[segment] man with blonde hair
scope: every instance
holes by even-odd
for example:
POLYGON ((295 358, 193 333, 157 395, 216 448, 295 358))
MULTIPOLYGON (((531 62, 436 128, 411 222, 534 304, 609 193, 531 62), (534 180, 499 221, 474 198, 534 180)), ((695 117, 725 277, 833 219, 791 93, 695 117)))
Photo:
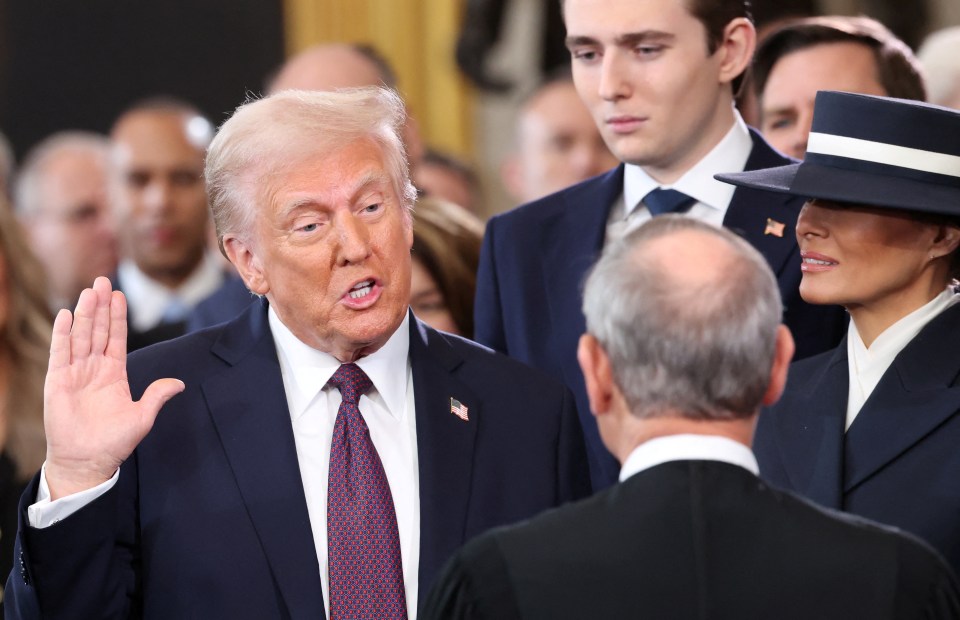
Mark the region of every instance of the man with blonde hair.
POLYGON ((243 106, 220 129, 208 152, 205 174, 220 243, 250 290, 263 298, 231 322, 138 352, 124 362, 124 298, 102 278, 82 294, 74 316, 63 310, 55 323, 45 411, 49 454, 43 470, 23 496, 20 573, 12 576, 7 605, 20 617, 43 617, 244 618, 411 618, 442 563, 466 540, 491 527, 522 519, 588 492, 584 448, 569 392, 543 376, 465 340, 430 329, 409 312, 413 191, 399 133, 405 112, 397 94, 384 88, 332 92, 286 91, 243 106), (172 411, 156 416, 167 400, 172 411))

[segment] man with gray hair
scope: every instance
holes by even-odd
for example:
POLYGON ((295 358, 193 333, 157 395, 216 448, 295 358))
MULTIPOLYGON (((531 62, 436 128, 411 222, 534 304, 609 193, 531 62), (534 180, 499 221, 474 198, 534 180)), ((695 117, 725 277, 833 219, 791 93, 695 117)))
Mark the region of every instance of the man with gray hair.
POLYGON ((792 337, 782 321, 776 280, 760 253, 733 233, 681 216, 663 215, 607 247, 587 280, 583 305, 587 326, 577 353, 603 442, 622 464, 619 484, 578 504, 557 510, 518 526, 497 530, 470 543, 447 564, 420 617, 428 619, 485 618, 504 620, 519 618, 956 618, 960 611, 957 584, 943 560, 920 542, 883 527, 822 510, 787 493, 769 488, 757 477, 757 464, 749 448, 758 410, 780 397, 793 349, 792 337))
POLYGON ((523 519, 589 492, 585 452, 571 396, 562 386, 512 360, 424 325, 409 311, 413 190, 399 133, 405 114, 400 98, 390 89, 367 88, 338 92, 285 91, 241 106, 209 146, 204 175, 220 243, 249 289, 262 298, 233 321, 137 352, 126 361, 125 298, 102 277, 82 293, 74 315, 64 309, 55 322, 46 390, 47 462, 22 497, 19 567, 8 582, 7 617, 82 618, 411 618, 440 567, 464 541, 491 527, 523 519))
POLYGON ((18 217, 28 235, 32 248, 42 263, 48 278, 50 306, 54 311, 74 306, 82 290, 98 276, 113 273, 117 267, 117 244, 108 196, 109 140, 104 136, 90 132, 68 131, 54 134, 36 145, 28 154, 16 179, 15 192, 15 206, 18 217))

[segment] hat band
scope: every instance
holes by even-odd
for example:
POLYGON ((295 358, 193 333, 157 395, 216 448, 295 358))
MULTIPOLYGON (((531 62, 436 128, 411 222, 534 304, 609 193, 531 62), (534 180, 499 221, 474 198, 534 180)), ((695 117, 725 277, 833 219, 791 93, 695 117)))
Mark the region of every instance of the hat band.
POLYGON ((811 132, 808 139, 807 151, 808 155, 812 153, 834 156, 897 167, 942 176, 960 178, 960 156, 946 154, 890 144, 830 134, 811 132))

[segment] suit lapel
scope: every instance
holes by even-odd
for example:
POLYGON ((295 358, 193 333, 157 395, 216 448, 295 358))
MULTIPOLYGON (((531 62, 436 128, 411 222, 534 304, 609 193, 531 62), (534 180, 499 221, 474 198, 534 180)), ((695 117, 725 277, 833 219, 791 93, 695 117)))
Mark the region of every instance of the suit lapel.
MULTIPOLYGON (((549 293, 547 297, 555 337, 561 340, 554 350, 561 352, 575 351, 577 341, 585 329, 585 320, 581 311, 583 281, 587 272, 599 256, 603 246, 610 208, 622 193, 624 164, 622 164, 610 172, 592 181, 573 187, 562 195, 564 203, 553 216, 545 221, 541 230, 540 243, 544 258, 546 286, 549 293)), ((561 360, 564 383, 574 385, 582 379, 574 356, 565 353, 557 357, 561 360)))
POLYGON ((826 366, 814 370, 810 380, 802 382, 785 397, 784 407, 778 408, 774 423, 777 442, 783 454, 783 461, 794 490, 820 504, 832 508, 840 508, 842 495, 843 447, 845 415, 848 392, 848 376, 845 339, 832 355, 824 356, 826 366))
MULTIPOLYGON (((779 275, 787 265, 789 258, 796 248, 795 224, 804 199, 739 187, 735 192, 724 218, 724 226, 736 232, 747 240, 764 255, 774 272, 779 275), (779 231, 782 224, 782 234, 771 234, 774 230, 779 231), (773 229, 768 231, 768 219, 773 229)), ((744 169, 748 171, 789 164, 791 160, 774 151, 755 131, 751 130, 753 147, 744 169)))
POLYGON ((482 415, 482 399, 453 375, 462 361, 442 335, 421 323, 411 315, 410 326, 410 354, 415 396, 420 506, 420 552, 419 575, 421 599, 426 595, 425 587, 438 573, 443 564, 464 542, 473 471, 473 458, 477 427, 482 415), (467 421, 452 413, 452 398, 466 408, 467 421))
POLYGON ((960 305, 955 305, 931 321, 898 355, 860 411, 846 435, 845 491, 851 490, 917 443, 960 410, 960 386, 955 385, 960 369, 960 358, 955 353, 960 345, 960 305))
POLYGON ((292 617, 324 617, 319 566, 301 479, 294 438, 274 342, 268 326, 265 303, 254 303, 241 319, 233 322, 214 345, 213 352, 231 365, 228 370, 207 380, 201 387, 238 487, 271 568, 277 586, 292 617))

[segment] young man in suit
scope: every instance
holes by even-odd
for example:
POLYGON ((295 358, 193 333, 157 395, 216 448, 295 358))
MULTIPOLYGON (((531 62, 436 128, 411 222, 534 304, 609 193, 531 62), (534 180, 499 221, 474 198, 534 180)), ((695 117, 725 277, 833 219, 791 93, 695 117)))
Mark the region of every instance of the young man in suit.
POLYGON ((784 320, 796 337, 798 358, 826 350, 841 339, 845 320, 841 309, 806 305, 799 296, 800 260, 793 230, 802 201, 733 189, 713 179, 715 173, 767 167, 789 163, 743 123, 733 106, 734 91, 754 51, 755 33, 744 0, 564 0, 564 13, 575 85, 611 151, 623 162, 615 170, 492 219, 487 228, 478 276, 475 320, 476 340, 560 378, 574 392, 587 443, 594 489, 604 488, 616 480, 618 465, 604 447, 589 412, 584 383, 575 359, 576 342, 584 330, 580 288, 585 273, 606 243, 663 211, 684 211, 688 216, 737 231, 764 255, 777 277, 785 309, 784 320))
POLYGON ((205 174, 220 241, 249 289, 265 298, 232 322, 141 351, 124 364, 124 297, 101 278, 82 294, 74 316, 64 309, 56 321, 47 391, 48 461, 23 497, 20 572, 12 576, 6 602, 13 617, 274 618, 340 617, 414 618, 419 600, 443 563, 464 541, 493 526, 520 520, 589 492, 582 439, 569 392, 545 376, 463 339, 433 331, 409 313, 413 191, 399 133, 405 110, 397 94, 383 88, 338 92, 287 91, 243 106, 222 127, 208 153, 205 174))
POLYGON ((623 464, 618 485, 581 502, 550 512, 521 525, 498 529, 467 544, 444 569, 420 616, 428 620, 550 618, 778 618, 782 619, 913 618, 956 618, 960 612, 957 583, 944 561, 925 545, 891 529, 822 509, 762 483, 750 446, 759 407, 776 401, 783 389, 794 344, 781 320, 781 302, 774 277, 762 256, 733 233, 688 218, 669 216, 654 220, 608 248, 587 281, 584 302, 588 328, 577 349, 590 400, 604 442, 623 464))

